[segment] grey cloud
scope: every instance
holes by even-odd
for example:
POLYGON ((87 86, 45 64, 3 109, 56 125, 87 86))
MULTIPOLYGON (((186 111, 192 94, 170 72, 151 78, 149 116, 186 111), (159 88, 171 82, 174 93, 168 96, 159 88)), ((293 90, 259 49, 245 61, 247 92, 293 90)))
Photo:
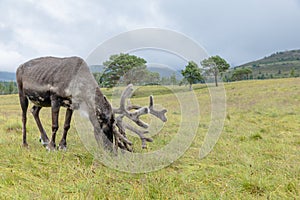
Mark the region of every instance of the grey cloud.
POLYGON ((272 0, 262 1, 258 0, 246 1, 233 0, 227 1, 203 1, 164 1, 163 7, 168 16, 172 17, 174 21, 177 21, 180 26, 181 31, 184 32, 197 40, 207 49, 210 54, 220 54, 225 57, 231 62, 235 64, 240 64, 247 61, 258 58, 272 52, 287 49, 299 48, 300 44, 300 39, 296 35, 300 35, 300 27, 296 25, 300 20, 300 14, 299 9, 296 5, 297 2, 293 0, 283 1, 270 1, 272 0))
POLYGON ((98 44, 122 32, 138 28, 151 27, 165 28, 178 31, 194 39, 212 55, 218 54, 233 64, 240 64, 277 51, 292 49, 300 48, 300 28, 298 24, 300 20, 300 0, 288 0, 284 1, 276 0, 253 0, 249 1, 231 0, 226 1, 220 0, 195 0, 183 1, 177 0, 131 1, 112 1, 108 0, 96 1, 64 1, 54 0, 50 1, 20 0, 0 0, 0 70, 14 71, 19 62, 43 55, 54 55, 61 56, 78 55, 85 58, 98 44))

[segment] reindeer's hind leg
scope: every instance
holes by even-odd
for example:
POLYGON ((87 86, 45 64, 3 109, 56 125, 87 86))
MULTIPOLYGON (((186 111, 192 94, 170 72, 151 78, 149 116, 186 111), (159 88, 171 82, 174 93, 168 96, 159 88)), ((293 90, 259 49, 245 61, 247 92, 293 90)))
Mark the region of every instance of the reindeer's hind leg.
POLYGON ((22 110, 22 125, 23 141, 23 145, 24 147, 28 147, 27 141, 26 138, 26 128, 27 114, 28 104, 28 100, 27 98, 19 88, 19 97, 20 103, 22 110))
POLYGON ((72 118, 73 110, 68 108, 67 108, 65 117, 64 130, 62 138, 59 144, 59 149, 65 150, 67 147, 66 139, 67 137, 67 133, 70 128, 71 118, 72 118))
POLYGON ((31 111, 33 115, 40 132, 41 136, 41 143, 44 145, 42 146, 47 146, 49 142, 48 136, 47 135, 42 125, 39 117, 39 113, 42 107, 34 105, 31 110, 31 111))

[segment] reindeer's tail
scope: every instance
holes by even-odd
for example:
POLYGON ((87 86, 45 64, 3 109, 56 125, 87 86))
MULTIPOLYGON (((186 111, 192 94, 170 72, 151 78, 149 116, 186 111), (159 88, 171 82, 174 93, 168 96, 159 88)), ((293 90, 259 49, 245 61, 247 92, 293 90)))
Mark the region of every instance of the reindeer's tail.
POLYGON ((21 65, 17 68, 16 75, 16 80, 18 88, 19 94, 19 95, 23 94, 23 83, 22 79, 23 75, 24 67, 25 66, 21 65))

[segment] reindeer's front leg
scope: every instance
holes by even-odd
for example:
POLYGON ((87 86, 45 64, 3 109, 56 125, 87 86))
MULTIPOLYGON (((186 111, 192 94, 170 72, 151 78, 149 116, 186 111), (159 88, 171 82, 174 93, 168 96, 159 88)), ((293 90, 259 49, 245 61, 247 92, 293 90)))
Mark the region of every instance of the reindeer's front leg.
POLYGON ((73 110, 69 108, 67 108, 65 117, 64 130, 62 138, 59 144, 59 149, 65 150, 67 147, 66 139, 68 130, 69 130, 72 116, 73 112, 73 110))
POLYGON ((52 95, 51 97, 51 101, 52 117, 52 135, 50 143, 47 145, 47 149, 50 150, 55 150, 56 145, 55 143, 56 133, 59 127, 58 120, 60 107, 60 103, 59 98, 55 97, 57 96, 52 95))

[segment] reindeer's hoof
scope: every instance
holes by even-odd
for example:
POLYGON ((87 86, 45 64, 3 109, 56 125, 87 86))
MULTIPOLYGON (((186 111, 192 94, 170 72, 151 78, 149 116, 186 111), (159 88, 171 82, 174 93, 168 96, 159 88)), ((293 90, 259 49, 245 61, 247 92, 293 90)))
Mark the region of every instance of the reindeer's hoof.
POLYGON ((41 141, 41 144, 45 147, 47 147, 49 144, 49 142, 47 142, 41 141))
POLYGON ((41 144, 45 147, 47 147, 48 143, 49 145, 49 140, 45 140, 45 142, 40 136, 39 142, 41 142, 41 144))
POLYGON ((67 146, 65 145, 63 145, 59 144, 58 149, 58 150, 65 151, 67 150, 67 146))
POLYGON ((29 148, 29 145, 27 143, 23 143, 22 147, 27 148, 29 148))
POLYGON ((46 146, 46 150, 51 151, 55 151, 56 149, 56 145, 52 143, 50 143, 46 146))

